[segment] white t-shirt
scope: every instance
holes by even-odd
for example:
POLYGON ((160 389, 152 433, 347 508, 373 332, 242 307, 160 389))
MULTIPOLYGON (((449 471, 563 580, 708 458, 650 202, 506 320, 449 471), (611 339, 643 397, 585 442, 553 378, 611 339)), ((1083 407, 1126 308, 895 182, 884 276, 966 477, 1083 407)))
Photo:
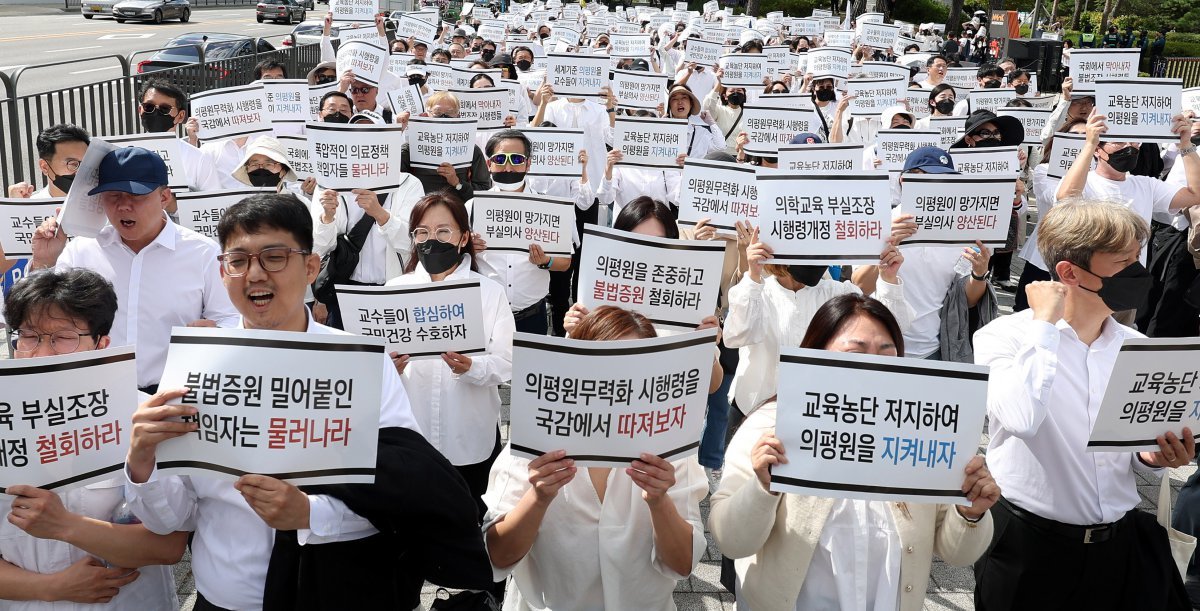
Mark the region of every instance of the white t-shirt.
POLYGON ((914 246, 901 249, 905 260, 900 273, 905 281, 905 299, 912 308, 914 317, 909 328, 904 331, 905 357, 926 357, 939 349, 940 311, 947 293, 955 277, 954 267, 963 250, 959 247, 933 246, 914 246))

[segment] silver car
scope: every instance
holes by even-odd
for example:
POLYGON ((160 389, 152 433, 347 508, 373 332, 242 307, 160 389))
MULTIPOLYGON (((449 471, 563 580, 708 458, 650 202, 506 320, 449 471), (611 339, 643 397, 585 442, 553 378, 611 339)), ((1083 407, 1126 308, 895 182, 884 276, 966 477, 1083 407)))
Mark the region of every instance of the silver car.
POLYGON ((113 15, 118 23, 122 23, 126 20, 139 20, 160 23, 165 19, 178 19, 182 22, 187 22, 190 18, 190 4, 188 0, 120 0, 113 7, 113 15))
POLYGON ((113 6, 116 0, 84 0, 81 5, 81 13, 85 19, 92 19, 95 15, 113 17, 113 6))

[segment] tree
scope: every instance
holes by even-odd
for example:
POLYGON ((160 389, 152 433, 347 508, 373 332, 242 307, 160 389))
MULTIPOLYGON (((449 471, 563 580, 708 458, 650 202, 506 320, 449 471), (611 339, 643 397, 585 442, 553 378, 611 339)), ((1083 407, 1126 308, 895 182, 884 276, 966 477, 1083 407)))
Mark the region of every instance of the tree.
POLYGON ((1053 0, 1052 5, 1050 11, 1050 18, 1049 23, 1054 24, 1057 20, 1058 16, 1059 0, 1053 0))
POLYGON ((745 8, 745 14, 754 16, 758 16, 761 14, 759 9, 761 0, 747 0, 745 8))
POLYGON ((1079 30, 1080 24, 1080 18, 1083 4, 1083 0, 1075 0, 1074 8, 1070 24, 1070 29, 1079 30))
POLYGON ((961 20, 964 4, 964 0, 951 0, 950 9, 945 28, 945 33, 947 38, 956 37, 961 33, 961 20))

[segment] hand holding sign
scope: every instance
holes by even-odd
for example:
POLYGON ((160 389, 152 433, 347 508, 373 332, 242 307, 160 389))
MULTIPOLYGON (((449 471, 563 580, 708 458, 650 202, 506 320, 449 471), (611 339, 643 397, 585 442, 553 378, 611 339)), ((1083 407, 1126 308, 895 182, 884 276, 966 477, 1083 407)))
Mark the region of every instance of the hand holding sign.
POLYGON ((1164 435, 1157 436, 1156 441, 1160 449, 1158 452, 1141 452, 1139 455, 1142 461, 1152 466, 1163 468, 1175 468, 1184 466, 1190 463, 1195 456, 1195 443, 1191 428, 1185 427, 1182 431, 1182 439, 1173 432, 1168 432, 1164 435))
MULTIPOLYGON (((34 234, 31 247, 33 255, 31 265, 33 269, 39 269, 53 267, 66 246, 68 237, 64 231, 60 231, 56 218, 46 218, 34 234)), ((55 214, 61 214, 61 208, 57 208, 55 214)))
POLYGON ((988 509, 998 501, 1001 491, 986 466, 983 456, 977 455, 972 458, 964 470, 966 478, 961 489, 971 503, 970 507, 956 506, 956 510, 964 517, 973 521, 981 519, 988 509))
POLYGON ((671 503, 667 493, 676 482, 674 466, 664 459, 649 453, 642 453, 639 460, 633 460, 630 468, 626 468, 626 473, 642 491, 642 498, 652 509, 664 502, 671 503))
POLYGON ((309 527, 310 507, 308 496, 295 486, 272 477, 262 475, 248 474, 241 477, 234 484, 235 489, 239 491, 253 511, 269 526, 278 530, 295 530, 309 527))
POLYGON ((751 451, 751 460, 753 469, 760 484, 765 490, 774 495, 779 493, 770 491, 770 470, 773 465, 784 464, 788 462, 783 444, 772 432, 764 432, 751 451))
POLYGON ((188 394, 189 389, 177 389, 173 390, 161 390, 148 400, 140 405, 132 418, 133 426, 126 463, 131 481, 135 483, 144 483, 156 467, 156 450, 158 445, 164 441, 197 431, 199 425, 195 422, 181 422, 167 419, 195 415, 198 410, 194 407, 167 404, 188 394))
POLYGON ((567 458, 565 450, 555 450, 546 453, 530 462, 529 467, 529 480, 538 505, 547 506, 557 495, 560 489, 573 479, 577 471, 573 459, 567 458))

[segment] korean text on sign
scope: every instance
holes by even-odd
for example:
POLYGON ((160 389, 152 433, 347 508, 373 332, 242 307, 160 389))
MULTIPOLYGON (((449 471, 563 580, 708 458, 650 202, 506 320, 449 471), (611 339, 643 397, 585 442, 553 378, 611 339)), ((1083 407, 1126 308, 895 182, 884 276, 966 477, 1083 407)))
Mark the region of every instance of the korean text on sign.
POLYGON ((388 343, 388 350, 416 359, 439 358, 442 353, 451 352, 468 355, 487 352, 482 313, 482 300, 479 280, 455 280, 400 286, 337 286, 337 296, 346 330, 359 335, 381 338, 388 343))
POLYGON ((771 262, 782 264, 827 264, 836 265, 877 263, 890 232, 890 195, 888 177, 885 172, 863 172, 855 174, 810 175, 779 171, 770 173, 762 172, 757 175, 760 211, 760 240, 771 247, 774 253, 771 262))
POLYGON ((1159 451, 1155 438, 1170 431, 1182 437, 1182 428, 1189 427, 1194 431, 1200 431, 1200 345, 1195 338, 1131 338, 1125 340, 1111 373, 1088 444, 1088 451, 1159 451))

